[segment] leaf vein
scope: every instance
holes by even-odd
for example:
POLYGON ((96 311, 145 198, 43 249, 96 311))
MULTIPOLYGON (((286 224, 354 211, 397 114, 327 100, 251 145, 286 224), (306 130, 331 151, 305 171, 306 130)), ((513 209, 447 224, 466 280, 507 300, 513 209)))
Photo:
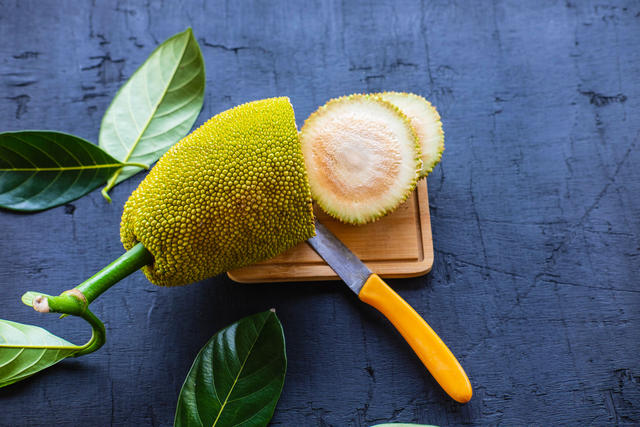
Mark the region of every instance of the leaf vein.
POLYGON ((49 138, 45 136, 41 136, 42 138, 50 141, 62 148, 65 151, 80 165, 82 165, 82 162, 71 152, 63 145, 56 141, 49 138))
MULTIPOLYGON (((233 385, 225 398, 225 401, 220 410, 214 422, 212 427, 215 427, 223 411, 234 388, 238 381, 238 379, 247 361, 250 356, 252 351, 255 344, 258 340, 259 336, 267 322, 268 318, 265 321, 256 335, 256 337, 251 346, 238 372, 234 381, 233 385)), ((253 326, 255 327, 255 323, 253 326)))
MULTIPOLYGON (((135 150, 144 133, 148 127, 152 120, 155 114, 155 112, 161 103, 165 96, 168 89, 170 82, 169 84, 165 84, 165 88, 162 95, 148 119, 143 129, 138 136, 134 142, 130 150, 124 160, 124 162, 128 161, 131 156, 135 150)), ((173 71, 171 75, 174 76, 179 66, 179 61, 177 61, 173 71)), ((187 45, 189 41, 188 39, 182 50, 181 56, 183 55, 187 45)), ((129 99, 130 102, 130 96, 129 99)))
POLYGON ((37 175, 37 173, 33 173, 29 178, 21 183, 17 186, 5 193, 2 194, 5 194, 13 192, 18 189, 22 186, 24 185, 32 179, 37 175))
POLYGON ((0 172, 40 172, 44 172, 61 171, 59 172, 78 170, 105 169, 122 167, 123 166, 122 162, 117 164, 114 163, 110 164, 100 164, 85 166, 86 165, 66 167, 62 166, 58 168, 42 168, 34 167, 34 169, 23 168, 5 169, 0 169, 0 172))
POLYGON ((34 199, 41 194, 47 190, 58 180, 62 173, 62 171, 57 174, 57 175, 50 184, 37 193, 28 197, 25 201, 34 199))
MULTIPOLYGON (((136 119, 133 113, 131 102, 131 90, 129 86, 129 90, 127 92, 127 104, 130 115, 130 117, 138 132, 141 132, 136 120, 136 119)), ((131 149, 135 148, 135 143, 134 142, 134 147, 131 149)))
MULTIPOLYGON (((187 100, 186 100, 180 105, 172 109, 155 116, 156 119, 159 118, 172 114, 177 111, 189 105, 193 100, 197 98, 200 94, 198 91, 194 91, 194 94, 187 100)), ((181 123, 185 122, 187 120, 183 120, 181 123)), ((178 126, 174 126, 174 128, 176 127, 178 126)))
POLYGON ((128 151, 129 149, 125 143, 123 139, 120 134, 117 123, 116 121, 112 121, 116 134, 117 135, 119 140, 125 151, 128 151))
MULTIPOLYGON (((45 151, 34 145, 26 141, 15 136, 12 136, 16 139, 23 142, 28 145, 41 152, 48 157, 56 164, 59 166, 61 166, 59 162, 45 151)), ((30 163, 34 164, 31 162, 30 162, 30 163)))
MULTIPOLYGON (((30 159, 14 149, 8 146, 4 145, 3 147, 15 153, 19 156, 23 158, 28 162, 30 163, 35 167, 37 167, 30 159)), ((11 165, 11 162, 10 162, 6 159, 4 160, 11 165)))
POLYGON ((178 86, 171 89, 167 91, 167 93, 171 93, 181 89, 186 86, 190 83, 202 73, 202 67, 198 67, 198 71, 192 75, 189 79, 187 79, 182 83, 178 86))

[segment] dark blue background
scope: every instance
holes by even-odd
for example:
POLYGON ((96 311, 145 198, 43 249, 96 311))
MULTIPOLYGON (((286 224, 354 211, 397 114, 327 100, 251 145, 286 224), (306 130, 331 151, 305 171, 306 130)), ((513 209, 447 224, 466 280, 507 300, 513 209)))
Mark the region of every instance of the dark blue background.
MULTIPOLYGON (((360 301, 340 282, 241 285, 223 275, 188 287, 168 289, 152 286, 139 271, 96 301, 94 312, 105 321, 109 341, 98 353, 62 363, 30 379, 0 390, 0 426, 172 426, 178 392, 197 352, 217 330, 248 315, 275 307, 285 330, 289 361, 285 386, 271 426, 368 426, 389 421, 458 426, 637 425, 640 421, 640 146, 640 3, 633 1, 391 1, 101 1, 40 1, 0 0, 0 130, 48 129, 72 133, 97 143, 101 118, 116 91, 161 41, 191 25, 203 51, 207 69, 205 104, 196 126, 218 112, 248 101, 282 95, 291 97, 300 126, 308 115, 331 98, 353 93, 387 90, 411 91, 429 98, 440 110, 446 136, 443 161, 428 178, 435 260, 432 272, 424 277, 389 282, 431 324, 459 358, 474 385, 475 397, 465 405, 454 403, 442 391, 387 320, 360 301)), ((81 282, 120 255, 119 222, 124 202, 144 177, 142 173, 114 188, 110 205, 97 191, 68 205, 37 214, 0 213, 0 318, 39 325, 80 344, 90 335, 81 321, 37 314, 19 301, 27 290, 56 294, 81 282)))

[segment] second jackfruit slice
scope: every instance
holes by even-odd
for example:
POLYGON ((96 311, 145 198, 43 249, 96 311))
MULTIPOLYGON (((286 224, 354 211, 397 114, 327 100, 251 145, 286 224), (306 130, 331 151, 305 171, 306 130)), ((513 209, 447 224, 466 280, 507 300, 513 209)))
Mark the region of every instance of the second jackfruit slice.
POLYGON ((310 192, 292 106, 286 96, 248 103, 218 114, 173 147, 163 156, 126 203, 121 223, 121 239, 127 251, 140 241, 152 254, 155 261, 142 269, 149 280, 156 285, 169 286, 184 285, 270 258, 315 235, 310 192))
POLYGON ((377 95, 397 106, 409 119, 418 137, 421 149, 422 168, 420 174, 420 178, 426 177, 440 161, 444 148, 444 133, 442 129, 442 125, 441 118, 435 107, 423 97, 411 93, 397 92, 384 92, 377 95))

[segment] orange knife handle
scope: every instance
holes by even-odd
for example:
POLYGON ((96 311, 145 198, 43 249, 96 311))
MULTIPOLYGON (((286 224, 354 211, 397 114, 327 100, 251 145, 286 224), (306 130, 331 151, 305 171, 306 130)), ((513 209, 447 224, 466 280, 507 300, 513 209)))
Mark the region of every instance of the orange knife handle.
POLYGON ((472 389, 469 379, 458 361, 446 345, 420 315, 376 274, 372 274, 368 279, 358 295, 361 300, 377 309, 389 319, 409 344, 436 380, 453 399, 461 403, 469 401, 472 396, 472 389))

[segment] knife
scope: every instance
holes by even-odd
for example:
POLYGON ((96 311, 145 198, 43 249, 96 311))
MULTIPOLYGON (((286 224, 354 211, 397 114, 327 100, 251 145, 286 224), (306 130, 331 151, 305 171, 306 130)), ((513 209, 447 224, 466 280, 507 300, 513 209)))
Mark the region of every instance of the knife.
POLYGON ((316 236, 308 240, 313 249, 319 254, 361 300, 377 309, 388 318, 409 344, 436 380, 450 397, 461 403, 467 403, 472 398, 472 389, 468 377, 456 358, 441 339, 417 312, 382 280, 379 276, 375 274, 360 260, 328 229, 316 219, 316 236))

